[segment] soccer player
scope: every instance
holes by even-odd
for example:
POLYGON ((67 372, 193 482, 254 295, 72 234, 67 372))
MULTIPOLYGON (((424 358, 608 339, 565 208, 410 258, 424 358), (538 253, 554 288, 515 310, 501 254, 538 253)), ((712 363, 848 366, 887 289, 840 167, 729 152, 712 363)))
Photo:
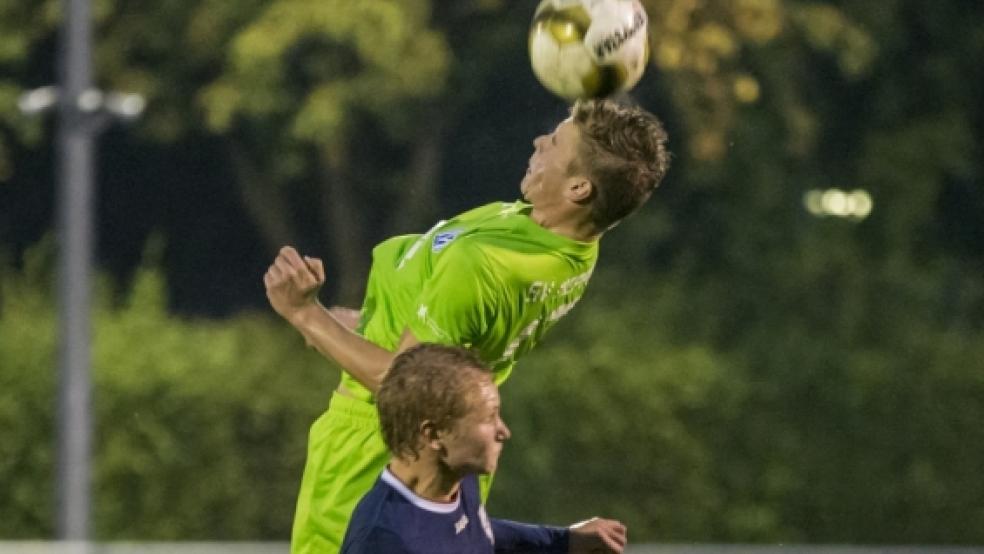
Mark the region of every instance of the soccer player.
POLYGON ((644 110, 603 100, 577 103, 555 130, 534 140, 534 151, 520 186, 525 202, 488 204, 437 224, 424 234, 393 237, 375 247, 364 301, 358 318, 343 309, 324 309, 316 296, 326 277, 321 260, 301 255, 291 247, 283 247, 263 278, 271 306, 303 335, 308 344, 345 370, 326 411, 312 426, 292 535, 292 554, 336 553, 352 510, 385 466, 389 456, 379 431, 373 396, 397 352, 422 341, 459 345, 476 350, 493 371, 495 382, 500 385, 511 373, 515 361, 541 340, 547 330, 572 309, 583 293, 594 268, 602 235, 646 202, 668 170, 667 134, 657 118, 644 110))
POLYGON ((342 554, 483 554, 518 552, 564 553, 597 552, 621 553, 626 543, 626 528, 618 521, 595 518, 568 528, 524 524, 488 517, 480 499, 477 475, 494 472, 504 442, 511 435, 499 412, 499 394, 488 369, 473 354, 462 348, 427 343, 414 346, 398 355, 383 380, 376 397, 382 435, 393 458, 367 495, 359 502, 353 514, 341 550, 342 554))

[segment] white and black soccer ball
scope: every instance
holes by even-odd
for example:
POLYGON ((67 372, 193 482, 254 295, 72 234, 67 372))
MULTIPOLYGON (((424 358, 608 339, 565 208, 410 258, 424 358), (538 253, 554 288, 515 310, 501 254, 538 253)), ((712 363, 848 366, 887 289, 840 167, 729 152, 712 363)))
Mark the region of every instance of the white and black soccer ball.
POLYGON ((639 0, 541 0, 535 12, 529 34, 529 51, 532 68, 537 78, 548 90, 567 100, 597 98, 628 90, 637 84, 643 74, 649 59, 648 32, 648 17, 639 0))

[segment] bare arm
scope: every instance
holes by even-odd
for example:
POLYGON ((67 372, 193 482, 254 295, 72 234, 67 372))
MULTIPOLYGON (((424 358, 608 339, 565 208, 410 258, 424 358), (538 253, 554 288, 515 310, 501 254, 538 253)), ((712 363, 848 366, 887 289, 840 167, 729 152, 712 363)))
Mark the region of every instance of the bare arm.
POLYGON ((352 308, 337 306, 332 306, 326 310, 348 329, 356 332, 361 316, 360 311, 352 308))
MULTIPOLYGON (((276 259, 264 276, 264 283, 269 301, 274 310, 299 331, 309 345, 339 365, 354 378, 373 392, 377 390, 396 353, 382 348, 370 342, 354 332, 338 315, 343 315, 337 309, 334 314, 317 301, 317 292, 326 280, 322 260, 309 257, 302 258, 293 247, 285 246, 280 251, 276 259)), ((407 331, 401 341, 398 352, 416 343, 416 339, 407 331)))

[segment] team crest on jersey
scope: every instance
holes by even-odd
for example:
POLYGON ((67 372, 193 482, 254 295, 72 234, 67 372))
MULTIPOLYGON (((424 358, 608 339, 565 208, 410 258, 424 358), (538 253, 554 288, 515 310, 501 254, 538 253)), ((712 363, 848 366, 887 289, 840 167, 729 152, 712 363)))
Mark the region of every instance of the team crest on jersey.
POLYGON ((443 232, 442 232, 435 235, 432 244, 432 251, 436 253, 442 250, 461 234, 462 230, 460 229, 455 229, 443 232))
POLYGON ((469 522, 467 515, 463 514, 460 519, 456 522, 455 527, 455 535, 459 534, 465 529, 469 522))

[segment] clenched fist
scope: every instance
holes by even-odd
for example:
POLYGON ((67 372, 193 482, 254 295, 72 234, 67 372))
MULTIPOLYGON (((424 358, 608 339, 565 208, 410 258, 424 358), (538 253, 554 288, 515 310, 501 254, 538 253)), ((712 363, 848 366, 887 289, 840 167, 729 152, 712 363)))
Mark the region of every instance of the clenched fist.
POLYGON ((263 279, 268 299, 274 310, 288 321, 292 321, 306 307, 317 305, 317 295, 325 280, 324 266, 320 259, 300 255, 293 247, 284 246, 265 274, 263 279))

